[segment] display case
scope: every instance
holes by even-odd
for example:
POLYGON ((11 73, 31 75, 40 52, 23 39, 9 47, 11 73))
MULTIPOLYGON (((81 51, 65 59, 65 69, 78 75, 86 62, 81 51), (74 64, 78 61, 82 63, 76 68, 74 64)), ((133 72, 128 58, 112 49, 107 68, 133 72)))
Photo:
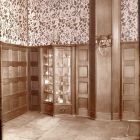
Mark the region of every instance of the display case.
POLYGON ((53 106, 54 100, 54 83, 53 85, 54 81, 53 83, 54 75, 54 69, 53 71, 54 64, 53 66, 54 61, 53 56, 54 56, 53 51, 53 47, 49 46, 50 47, 43 48, 42 52, 43 54, 42 58, 43 56, 43 95, 42 100, 43 108, 42 106, 43 111, 42 112, 47 114, 49 115, 53 115, 53 111, 54 105, 53 106))
POLYGON ((54 63, 55 61, 54 68, 54 88, 55 100, 54 98, 55 106, 55 114, 71 114, 71 47, 55 47, 54 50, 55 57, 54 58, 54 63))
POLYGON ((72 98, 71 97, 71 47, 51 46, 47 46, 42 48, 42 54, 43 68, 42 72, 43 78, 42 79, 43 84, 42 99, 42 112, 50 115, 63 114, 71 114, 72 103, 71 102, 72 98))

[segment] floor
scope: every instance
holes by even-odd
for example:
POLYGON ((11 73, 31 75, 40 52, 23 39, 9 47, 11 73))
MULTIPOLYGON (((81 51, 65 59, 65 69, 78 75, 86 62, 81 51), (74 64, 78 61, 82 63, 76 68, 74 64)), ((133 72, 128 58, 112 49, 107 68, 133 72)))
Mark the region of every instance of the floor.
POLYGON ((125 136, 128 124, 126 122, 114 121, 96 121, 88 119, 76 117, 69 117, 71 116, 63 117, 52 117, 41 114, 37 112, 28 112, 4 124, 3 129, 3 140, 137 140, 133 137, 123 137, 125 136))

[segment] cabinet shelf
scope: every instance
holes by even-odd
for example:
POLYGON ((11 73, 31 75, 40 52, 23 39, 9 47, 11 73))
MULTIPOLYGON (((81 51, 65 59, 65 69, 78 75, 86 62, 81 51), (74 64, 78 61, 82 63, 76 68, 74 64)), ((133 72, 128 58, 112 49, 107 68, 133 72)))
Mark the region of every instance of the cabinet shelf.
POLYGON ((69 75, 66 76, 62 75, 54 75, 56 76, 65 78, 68 77, 72 77, 69 75))
POLYGON ((53 66, 45 65, 45 64, 42 66, 53 68, 53 66))
POLYGON ((60 93, 56 94, 58 93, 54 93, 57 95, 70 95, 67 93, 72 93, 70 92, 66 92, 62 94, 60 93))
POLYGON ((53 102, 45 101, 42 103, 47 104, 52 104, 53 106, 53 102))
POLYGON ((53 94, 53 92, 45 91, 44 92, 44 93, 51 94, 53 94))
POLYGON ((44 84, 45 88, 47 86, 53 86, 53 84, 44 84))
POLYGON ((59 106, 62 105, 69 105, 69 106, 73 104, 70 103, 56 103, 54 104, 59 106))
POLYGON ((55 75, 44 75, 42 76, 49 77, 53 77, 55 75))

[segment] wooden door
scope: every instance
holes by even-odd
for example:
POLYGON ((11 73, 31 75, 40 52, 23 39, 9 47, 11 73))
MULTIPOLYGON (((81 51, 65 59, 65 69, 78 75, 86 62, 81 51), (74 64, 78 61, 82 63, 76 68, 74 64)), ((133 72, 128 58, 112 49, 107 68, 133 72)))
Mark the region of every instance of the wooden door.
POLYGON ((90 113, 88 112, 89 106, 89 57, 88 46, 84 46, 80 45, 82 46, 76 46, 76 114, 80 116, 85 116, 85 117, 89 116, 88 114, 90 113))
POLYGON ((139 97, 140 99, 139 90, 139 58, 138 43, 123 43, 122 46, 122 108, 122 119, 128 120, 129 119, 137 119, 139 116, 139 97))

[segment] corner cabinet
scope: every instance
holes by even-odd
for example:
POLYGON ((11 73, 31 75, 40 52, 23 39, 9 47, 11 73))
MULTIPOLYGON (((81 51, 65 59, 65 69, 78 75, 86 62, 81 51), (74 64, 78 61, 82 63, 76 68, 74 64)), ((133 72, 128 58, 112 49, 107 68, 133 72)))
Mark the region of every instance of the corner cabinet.
POLYGON ((56 46, 45 46, 40 49, 41 59, 40 57, 41 62, 40 62, 42 67, 41 68, 41 112, 49 115, 64 114, 72 114, 72 102, 73 98, 72 87, 72 49, 73 51, 72 47, 56 46))
MULTIPOLYGON (((80 80, 78 76, 76 76, 78 66, 75 65, 79 65, 79 61, 76 61, 77 58, 76 53, 77 55, 76 50, 78 51, 79 46, 63 46, 59 45, 51 46, 52 45, 48 46, 41 47, 40 51, 41 75, 41 112, 49 115, 66 114, 76 115, 80 115, 79 110, 79 105, 81 105, 81 100, 75 96, 77 96, 80 94, 77 94, 79 87, 79 83, 75 82, 80 80)), ((86 117, 88 117, 88 113, 87 112, 86 117)), ((88 97, 88 93, 86 98, 87 99, 88 97)), ((86 106, 87 107, 87 111, 88 111, 88 107, 86 106)))

